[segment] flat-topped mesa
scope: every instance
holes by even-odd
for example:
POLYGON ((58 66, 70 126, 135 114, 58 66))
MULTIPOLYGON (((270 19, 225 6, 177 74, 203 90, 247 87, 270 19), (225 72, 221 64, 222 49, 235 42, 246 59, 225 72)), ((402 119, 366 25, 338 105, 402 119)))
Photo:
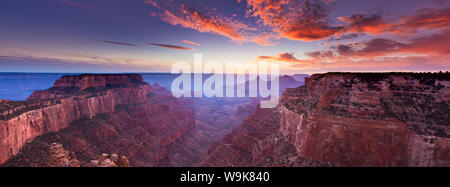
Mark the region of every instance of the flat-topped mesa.
POLYGON ((81 89, 79 90, 84 90, 88 88, 95 87, 99 87, 122 86, 132 86, 136 84, 144 83, 142 76, 137 74, 83 74, 85 75, 65 76, 61 77, 60 79, 56 80, 54 84, 54 88, 60 88, 75 87, 81 89))
POLYGON ((90 89, 95 90, 105 89, 119 87, 127 87, 140 85, 145 83, 141 75, 135 74, 85 74, 81 75, 70 75, 62 76, 60 79, 56 80, 53 87, 47 90, 35 91, 27 100, 45 99, 49 99, 71 95, 73 95, 90 89))

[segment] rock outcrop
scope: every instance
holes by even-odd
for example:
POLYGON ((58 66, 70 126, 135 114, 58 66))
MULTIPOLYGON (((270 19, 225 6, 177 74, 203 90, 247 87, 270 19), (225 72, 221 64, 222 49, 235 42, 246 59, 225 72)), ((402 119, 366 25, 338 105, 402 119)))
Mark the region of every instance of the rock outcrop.
POLYGON ((91 160, 91 166, 94 167, 129 167, 130 165, 129 160, 124 156, 123 156, 116 154, 109 154, 103 153, 99 158, 98 160, 91 160))
MULTIPOLYGON (((271 115, 260 110, 251 117, 234 131, 216 144, 211 150, 202 164, 208 166, 240 166, 255 165, 274 166, 272 160, 295 160, 294 156, 309 160, 314 162, 298 162, 297 166, 312 165, 316 162, 327 165, 340 166, 450 166, 450 75, 446 73, 437 74, 393 73, 330 73, 314 75, 306 80, 306 85, 295 89, 288 89, 284 94, 276 111, 271 115), (265 117, 268 121, 277 119, 279 126, 275 126, 271 123, 263 123, 265 117), (288 155, 293 155, 292 158, 282 159, 288 155), (283 141, 282 145, 276 141, 283 141)), ((274 164, 278 166, 283 164, 274 164)))
POLYGON ((26 154, 33 154, 50 142, 60 142, 68 149, 75 152, 80 161, 89 161, 97 155, 106 152, 117 152, 128 157, 136 166, 150 166, 155 165, 166 156, 165 147, 171 144, 193 127, 194 121, 191 110, 172 96, 163 96, 153 93, 150 85, 142 81, 140 75, 92 75, 64 76, 56 82, 54 87, 44 91, 36 91, 26 102, 5 102, 0 104, 0 164, 17 155, 23 146, 28 146, 30 152, 25 152, 9 162, 8 166, 20 162, 33 162, 26 154), (37 136, 39 141, 33 141, 37 136))
POLYGON ((80 160, 79 162, 76 158, 72 158, 70 155, 70 152, 64 149, 62 145, 57 143, 52 143, 49 148, 49 156, 50 160, 49 162, 49 166, 54 167, 80 167, 80 160))

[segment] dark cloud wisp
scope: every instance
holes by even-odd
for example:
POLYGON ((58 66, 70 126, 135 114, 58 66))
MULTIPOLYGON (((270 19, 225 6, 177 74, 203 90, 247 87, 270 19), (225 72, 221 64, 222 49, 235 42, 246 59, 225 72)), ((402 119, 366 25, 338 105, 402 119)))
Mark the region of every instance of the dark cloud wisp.
POLYGON ((193 50, 195 49, 191 48, 180 46, 174 45, 164 44, 152 43, 148 43, 151 45, 160 47, 172 49, 179 50, 193 50))
POLYGON ((98 40, 101 42, 107 43, 108 44, 119 45, 126 46, 135 47, 138 45, 129 43, 121 42, 114 41, 102 40, 98 40))

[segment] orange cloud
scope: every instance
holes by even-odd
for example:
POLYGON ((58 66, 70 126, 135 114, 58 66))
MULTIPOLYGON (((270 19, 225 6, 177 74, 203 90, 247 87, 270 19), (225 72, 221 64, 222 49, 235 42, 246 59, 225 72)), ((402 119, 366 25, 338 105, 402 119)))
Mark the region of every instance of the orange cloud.
POLYGON ((193 50, 193 48, 191 48, 180 46, 165 44, 159 44, 153 43, 149 43, 150 45, 166 48, 180 50, 193 50))
POLYGON ((348 17, 338 17, 339 20, 343 22, 349 24, 346 27, 346 32, 355 32, 373 34, 383 34, 387 33, 392 34, 406 35, 415 34, 420 30, 440 29, 444 28, 448 28, 450 25, 450 7, 446 7, 441 9, 429 8, 424 8, 417 11, 411 16, 406 16, 401 18, 399 22, 387 23, 381 15, 376 14, 368 15, 358 14, 348 17))
POLYGON ((369 59, 397 56, 450 56, 450 34, 450 30, 445 30, 440 33, 412 39, 404 43, 388 39, 378 38, 369 40, 364 42, 344 44, 335 45, 326 50, 312 52, 305 54, 317 62, 332 61, 340 60, 369 59))
POLYGON ((424 54, 436 55, 443 56, 450 56, 450 30, 445 30, 440 33, 431 35, 431 36, 416 38, 411 40, 408 44, 401 46, 400 51, 413 53, 424 54))
POLYGON ((307 60, 300 60, 295 57, 293 53, 282 53, 275 56, 261 56, 257 57, 257 60, 262 61, 270 61, 285 62, 295 64, 308 64, 311 62, 307 60))
POLYGON ((269 0, 267 3, 259 0, 249 0, 249 9, 247 14, 252 15, 259 18, 264 25, 270 27, 263 32, 253 32, 258 30, 238 21, 233 17, 225 17, 214 13, 206 8, 201 11, 190 4, 188 5, 183 1, 144 0, 146 3, 160 10, 160 13, 153 12, 149 15, 158 16, 164 21, 170 24, 192 29, 199 31, 199 32, 212 33, 224 36, 238 42, 253 42, 265 46, 272 46, 277 43, 273 41, 284 37, 295 40, 311 41, 328 38, 329 36, 337 34, 343 28, 339 27, 329 27, 326 21, 326 15, 329 13, 321 12, 325 9, 328 11, 327 3, 323 3, 330 0, 318 1, 311 1, 307 0, 304 4, 299 4, 299 1, 291 0, 277 1, 279 0, 269 0), (282 5, 291 7, 289 10, 281 9, 282 5))
POLYGON ((386 24, 381 15, 377 14, 367 15, 360 14, 356 14, 349 17, 337 17, 340 21, 348 24, 346 27, 346 32, 368 33, 371 34, 381 34, 385 32, 385 30, 386 30, 392 27, 392 25, 386 24))
POLYGON ((183 41, 183 42, 188 44, 200 46, 201 45, 197 43, 192 41, 184 40, 183 41))
POLYGON ((302 65, 293 65, 290 67, 306 72, 318 72, 351 71, 355 71, 359 72, 363 71, 367 71, 371 72, 376 71, 403 71, 407 70, 410 71, 429 71, 450 70, 450 66, 448 63, 449 57, 420 56, 414 56, 410 57, 393 57, 370 59, 362 59, 357 61, 345 60, 339 60, 331 62, 319 62, 314 66, 306 67, 302 65))
POLYGON ((229 38, 235 41, 246 41, 249 39, 244 35, 245 31, 249 29, 245 24, 239 22, 229 18, 214 14, 210 11, 206 9, 201 11, 191 6, 186 5, 181 1, 170 1, 146 0, 145 2, 159 9, 162 12, 158 14, 162 20, 170 24, 175 25, 179 25, 185 28, 188 28, 196 30, 200 32, 209 33, 213 33, 221 35, 229 38))
POLYGON ((328 24, 327 17, 333 3, 329 0, 317 1, 304 0, 306 1, 286 0, 281 1, 277 0, 247 0, 249 9, 247 13, 248 15, 259 18, 261 23, 266 26, 270 27, 282 37, 294 40, 311 41, 325 39, 338 34, 344 29, 341 27, 333 27, 328 24))
POLYGON ((406 33, 410 34, 417 33, 417 31, 422 29, 426 30, 427 29, 435 29, 446 28, 450 26, 450 7, 446 7, 441 9, 427 8, 421 9, 417 11, 414 15, 406 17, 402 19, 400 24, 394 25, 389 31, 393 33, 399 34, 406 33))
POLYGON ((448 28, 450 25, 450 7, 446 7, 438 9, 434 8, 426 8, 420 9, 412 15, 403 17, 397 22, 388 21, 379 14, 364 15, 366 14, 357 14, 347 17, 337 17, 343 23, 335 25, 328 22, 327 17, 334 4, 334 0, 306 0, 302 1, 292 0, 247 0, 248 6, 247 14, 254 17, 258 18, 260 23, 273 29, 273 32, 278 33, 280 38, 287 38, 292 40, 311 41, 326 39, 334 36, 337 37, 354 33, 377 35, 386 33, 404 35, 415 34, 420 30, 424 30, 448 28))
POLYGON ((277 44, 277 40, 284 38, 292 40, 307 41, 313 41, 336 38, 338 39, 355 38, 361 35, 379 35, 383 34, 410 35, 418 33, 421 30, 444 29, 450 27, 450 7, 436 8, 424 8, 417 11, 412 15, 402 17, 394 21, 385 18, 380 14, 357 14, 347 17, 338 17, 339 23, 334 24, 328 21, 329 14, 335 4, 335 0, 247 0, 246 18, 252 17, 256 19, 258 27, 254 28, 240 21, 237 21, 236 15, 228 18, 217 13, 215 9, 203 8, 198 8, 186 1, 176 0, 145 0, 145 3, 155 7, 160 13, 153 12, 149 14, 153 16, 158 16, 164 21, 170 24, 196 30, 205 33, 212 33, 226 37, 234 41, 241 42, 253 42, 265 46, 272 46, 277 44))
POLYGON ((421 71, 450 70, 449 62, 450 58, 450 30, 444 30, 437 34, 433 34, 428 36, 418 37, 402 42, 389 39, 377 38, 366 41, 354 43, 340 44, 335 45, 323 50, 310 52, 305 54, 310 59, 297 59, 291 54, 280 54, 277 56, 259 56, 258 60, 282 61, 291 63, 291 67, 297 69, 298 71, 311 72, 346 71, 400 71, 404 70, 417 71, 421 71))
POLYGON ((196 29, 200 32, 214 33, 225 36, 233 40, 239 41, 244 40, 244 36, 240 33, 239 28, 239 23, 228 22, 216 17, 210 17, 203 14, 198 11, 194 10, 183 10, 184 15, 178 16, 171 12, 167 11, 164 12, 164 16, 162 19, 167 22, 173 25, 179 25, 186 28, 196 29))

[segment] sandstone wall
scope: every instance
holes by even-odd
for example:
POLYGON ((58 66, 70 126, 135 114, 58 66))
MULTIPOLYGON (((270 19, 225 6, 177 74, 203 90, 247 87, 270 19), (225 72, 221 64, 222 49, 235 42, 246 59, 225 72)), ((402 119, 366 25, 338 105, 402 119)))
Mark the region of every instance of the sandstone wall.
POLYGON ((313 76, 307 79, 305 87, 288 91, 285 95, 285 104, 279 107, 280 129, 289 142, 295 146, 299 155, 315 160, 329 162, 337 166, 450 166, 450 125, 448 120, 450 113, 450 82, 446 79, 437 79, 433 81, 423 82, 428 77, 400 76, 392 76, 362 77, 356 74, 326 74, 313 76))
POLYGON ((306 79, 305 86, 285 91, 276 111, 272 112, 262 110, 258 110, 234 131, 213 145, 201 165, 206 166, 361 166, 450 166, 450 77, 448 73, 444 74, 372 73, 365 74, 357 73, 330 73, 314 75, 306 79))
MULTIPOLYGON (((110 113, 114 112, 116 106, 120 105, 143 102, 147 101, 147 96, 151 91, 151 86, 144 84, 120 88, 115 88, 109 89, 103 92, 99 92, 75 96, 53 99, 53 104, 42 108, 30 110, 19 114, 9 114, 14 116, 8 116, 4 118, 6 120, 0 120, 0 164, 3 163, 13 156, 16 155, 26 142, 32 140, 36 137, 45 133, 58 131, 66 127, 71 123, 77 120, 84 118, 90 119, 98 114, 105 113, 110 113)), ((125 80, 131 80, 126 74, 112 79, 119 79, 126 82, 125 80)), ((32 97, 47 99, 46 97, 52 98, 55 96, 41 95, 36 95, 32 97)), ((55 85, 60 85, 63 81, 59 79, 55 85)), ((69 77, 63 77, 62 80, 73 79, 69 77)), ((100 85, 95 83, 88 83, 91 85, 100 85)), ((138 81, 143 79, 136 78, 138 81)), ((28 106, 25 102, 25 108, 28 106)), ((127 85, 133 85, 131 83, 127 85)), ((85 78, 80 79, 85 80, 85 78)), ((8 114, 8 112, 3 113, 8 114)))

